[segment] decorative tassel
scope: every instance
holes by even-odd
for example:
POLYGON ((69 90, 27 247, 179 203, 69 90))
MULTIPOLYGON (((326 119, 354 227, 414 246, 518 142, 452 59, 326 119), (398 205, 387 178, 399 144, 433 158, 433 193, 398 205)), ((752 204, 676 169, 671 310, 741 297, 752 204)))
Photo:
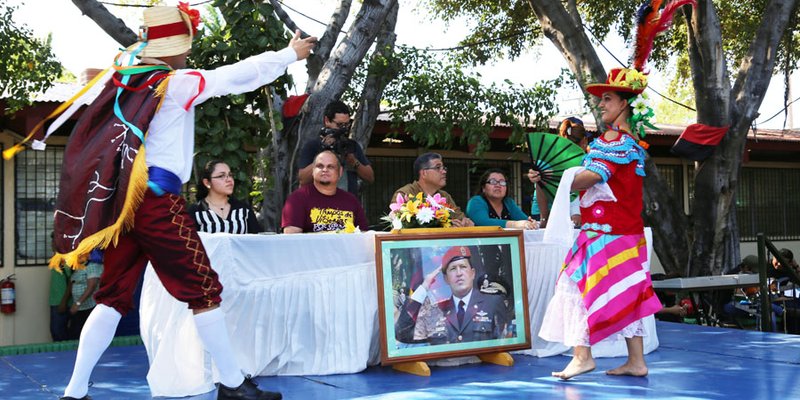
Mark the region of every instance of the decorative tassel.
POLYGON ((164 78, 157 86, 154 90, 154 96, 162 98, 162 103, 166 93, 167 87, 171 78, 174 74, 174 72, 170 72, 167 77, 164 78))

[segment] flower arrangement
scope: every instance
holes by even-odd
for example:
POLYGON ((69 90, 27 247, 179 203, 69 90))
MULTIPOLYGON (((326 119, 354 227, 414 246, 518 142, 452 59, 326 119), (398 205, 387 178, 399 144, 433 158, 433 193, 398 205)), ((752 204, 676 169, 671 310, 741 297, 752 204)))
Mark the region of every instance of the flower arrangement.
POLYGON ((630 123, 632 131, 641 138, 644 138, 645 134, 645 127, 652 129, 659 129, 652 124, 652 120, 654 116, 654 112, 649 103, 649 98, 645 93, 641 93, 631 101, 631 105, 633 112, 630 118, 630 123))
POLYGON ((381 219, 390 223, 393 229, 413 228, 450 227, 451 223, 450 215, 453 209, 440 194, 424 197, 424 193, 420 192, 415 195, 410 195, 405 198, 402 194, 398 194, 394 203, 390 204, 390 213, 381 219))

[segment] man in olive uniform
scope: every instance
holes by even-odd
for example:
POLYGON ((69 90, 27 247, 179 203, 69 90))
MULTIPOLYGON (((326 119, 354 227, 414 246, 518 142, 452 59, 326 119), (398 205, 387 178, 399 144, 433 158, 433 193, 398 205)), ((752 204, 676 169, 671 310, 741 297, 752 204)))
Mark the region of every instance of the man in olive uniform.
POLYGON ((441 312, 431 331, 427 332, 424 340, 432 344, 456 343, 501 338, 507 322, 507 313, 502 296, 486 295, 474 289, 475 271, 470 262, 471 252, 467 246, 453 246, 445 253, 440 270, 435 270, 427 275, 421 284, 405 303, 395 324, 396 339, 401 342, 409 343, 418 342, 413 336, 422 305, 440 271, 451 290, 452 296, 436 304, 441 312))

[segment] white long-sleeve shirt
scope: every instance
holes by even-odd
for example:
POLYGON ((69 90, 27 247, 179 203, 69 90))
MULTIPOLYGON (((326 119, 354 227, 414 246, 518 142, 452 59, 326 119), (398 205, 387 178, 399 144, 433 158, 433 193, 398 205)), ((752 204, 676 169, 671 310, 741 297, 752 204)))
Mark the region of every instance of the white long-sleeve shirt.
POLYGON ((149 127, 149 133, 145 141, 147 167, 156 166, 172 172, 180 178, 183 183, 187 182, 191 176, 194 148, 195 106, 213 97, 231 94, 239 94, 252 91, 269 83, 281 76, 289 65, 298 59, 296 53, 292 48, 288 47, 277 52, 267 52, 253 56, 239 62, 212 70, 199 70, 183 69, 177 70, 169 82, 163 104, 153 118, 149 127), (205 81, 205 86, 198 96, 200 78, 194 72, 201 74, 205 81), (197 95, 188 108, 184 108, 189 101, 197 95))

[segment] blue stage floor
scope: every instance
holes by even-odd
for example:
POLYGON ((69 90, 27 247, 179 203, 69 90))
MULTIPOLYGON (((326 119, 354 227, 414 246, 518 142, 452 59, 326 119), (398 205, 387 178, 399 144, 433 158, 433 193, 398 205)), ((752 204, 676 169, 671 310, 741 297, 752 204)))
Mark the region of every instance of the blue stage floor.
MULTIPOLYGON (((262 387, 283 392, 285 399, 544 399, 638 399, 645 398, 668 399, 800 399, 800 336, 706 327, 686 324, 658 323, 659 349, 646 356, 651 375, 645 378, 606 376, 603 371, 625 362, 623 358, 597 359, 597 371, 564 382, 549 376, 551 371, 561 369, 570 358, 561 356, 541 358, 515 355, 515 367, 505 367, 483 364, 433 368, 431 377, 419 377, 397 372, 387 367, 373 367, 361 373, 346 375, 279 377, 259 377, 258 381, 262 387)), ((0 399, 56 399, 62 392, 68 380, 75 354, 71 351, 0 357, 0 399)), ((94 384, 89 393, 95 400, 118 399, 151 399, 146 381, 147 357, 142 346, 111 347, 102 358, 92 377, 94 384)), ((184 399, 216 399, 214 393, 184 399)))

